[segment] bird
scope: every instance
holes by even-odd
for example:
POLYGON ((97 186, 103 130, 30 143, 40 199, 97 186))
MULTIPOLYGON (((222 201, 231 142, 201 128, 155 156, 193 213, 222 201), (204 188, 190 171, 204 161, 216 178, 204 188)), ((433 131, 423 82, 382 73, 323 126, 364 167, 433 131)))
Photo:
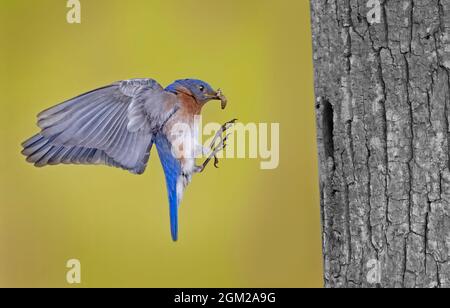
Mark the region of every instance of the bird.
POLYGON ((214 158, 214 166, 218 167, 217 154, 224 149, 229 135, 224 136, 225 132, 236 123, 236 119, 225 123, 217 133, 209 149, 199 144, 197 138, 199 129, 195 123, 196 116, 200 116, 202 109, 211 100, 220 100, 222 109, 226 108, 228 101, 220 89, 216 91, 206 82, 196 79, 179 79, 164 88, 155 80, 150 78, 135 79, 122 80, 83 94, 43 111, 37 115, 40 132, 22 143, 22 154, 26 157, 26 161, 40 167, 64 164, 87 165, 104 165, 123 169, 137 175, 143 174, 146 169, 152 148, 156 146, 165 176, 169 205, 171 238, 174 242, 178 241, 178 211, 185 189, 192 180, 193 175, 204 171, 209 162, 214 158), (210 150, 210 155, 202 165, 196 165, 196 157, 199 147, 203 155, 210 150), (179 133, 180 126, 191 130, 190 134, 179 133))

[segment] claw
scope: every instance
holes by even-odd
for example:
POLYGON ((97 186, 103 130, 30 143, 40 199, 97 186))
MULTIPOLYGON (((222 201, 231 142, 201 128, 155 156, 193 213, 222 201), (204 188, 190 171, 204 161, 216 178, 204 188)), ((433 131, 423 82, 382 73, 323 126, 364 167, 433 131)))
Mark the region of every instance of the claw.
POLYGON ((214 166, 217 170, 219 167, 219 160, 216 155, 214 158, 215 162, 214 160, 214 166))
POLYGON ((212 141, 210 145, 210 148, 213 149, 218 139, 220 139, 222 143, 223 141, 223 139, 222 134, 232 127, 230 126, 233 125, 239 120, 236 119, 230 120, 232 121, 227 122, 223 125, 222 126, 216 134, 212 141))
POLYGON ((203 172, 210 161, 214 158, 214 164, 215 168, 219 168, 219 159, 217 158, 217 154, 221 151, 225 149, 227 145, 226 142, 231 135, 231 133, 226 134, 223 138, 223 134, 233 125, 237 122, 237 119, 233 119, 232 121, 226 122, 216 134, 211 143, 210 147, 212 151, 210 155, 199 169, 198 173, 199 172, 203 172), (217 140, 220 139, 220 143, 216 146, 217 140))

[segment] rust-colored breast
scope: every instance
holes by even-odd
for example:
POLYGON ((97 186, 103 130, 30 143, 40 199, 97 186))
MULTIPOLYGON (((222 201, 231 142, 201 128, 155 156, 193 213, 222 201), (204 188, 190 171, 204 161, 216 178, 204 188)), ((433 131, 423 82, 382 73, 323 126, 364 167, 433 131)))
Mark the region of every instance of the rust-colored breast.
POLYGON ((180 111, 181 113, 185 113, 185 116, 191 116, 198 115, 201 113, 202 107, 194 98, 191 92, 187 89, 183 87, 182 86, 179 90, 178 95, 178 99, 182 106, 181 110, 180 111))

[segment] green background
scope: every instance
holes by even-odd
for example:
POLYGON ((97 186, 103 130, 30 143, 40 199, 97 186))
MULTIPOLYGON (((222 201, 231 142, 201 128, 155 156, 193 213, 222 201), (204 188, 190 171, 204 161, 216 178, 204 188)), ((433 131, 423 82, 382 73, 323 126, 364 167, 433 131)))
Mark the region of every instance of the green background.
POLYGON ((0 287, 66 287, 66 261, 74 257, 82 262, 82 287, 322 287, 322 267, 318 180, 317 170, 309 0, 235 0, 231 1, 183 0, 156 1, 82 0, 82 25, 71 25, 66 22, 66 0, 17 1, 0 0, 0 247, 0 287), (20 153, 22 142, 37 131, 35 116, 39 111, 86 91, 118 80, 138 77, 153 77, 165 86, 177 78, 194 77, 208 81, 215 87, 221 87, 229 98, 229 108, 223 113, 217 104, 212 104, 204 110, 205 121, 224 122, 235 117, 244 122, 279 122, 281 131, 280 167, 275 170, 259 170, 259 160, 243 159, 223 160, 219 170, 210 169, 204 174, 196 176, 187 191, 180 212, 180 241, 174 244, 170 239, 167 199, 163 174, 155 151, 152 156, 146 174, 137 177, 123 171, 104 167, 62 166, 38 169, 26 163, 20 153))

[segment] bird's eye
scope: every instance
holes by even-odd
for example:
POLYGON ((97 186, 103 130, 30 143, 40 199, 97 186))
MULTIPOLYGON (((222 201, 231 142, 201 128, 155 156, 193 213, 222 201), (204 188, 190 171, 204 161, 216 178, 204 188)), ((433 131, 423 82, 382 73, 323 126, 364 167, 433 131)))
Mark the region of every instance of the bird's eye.
POLYGON ((201 92, 204 92, 205 88, 202 84, 201 86, 200 84, 199 89, 201 92))

